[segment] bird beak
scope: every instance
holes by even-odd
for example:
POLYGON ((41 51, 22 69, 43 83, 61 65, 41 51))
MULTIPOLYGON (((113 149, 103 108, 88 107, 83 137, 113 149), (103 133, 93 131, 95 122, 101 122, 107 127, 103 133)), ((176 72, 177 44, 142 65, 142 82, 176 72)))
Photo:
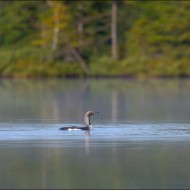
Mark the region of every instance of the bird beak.
POLYGON ((94 114, 98 114, 100 112, 94 112, 94 114))

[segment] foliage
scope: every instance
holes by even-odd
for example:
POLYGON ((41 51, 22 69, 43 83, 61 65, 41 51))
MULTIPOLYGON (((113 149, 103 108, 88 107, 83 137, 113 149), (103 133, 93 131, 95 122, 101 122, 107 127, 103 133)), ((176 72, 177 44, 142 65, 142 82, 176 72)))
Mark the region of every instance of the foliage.
POLYGON ((169 1, 167 2, 159 2, 155 7, 155 2, 149 2, 145 8, 145 14, 138 19, 136 21, 131 29, 127 32, 128 38, 128 44, 132 44, 128 48, 129 56, 133 56, 135 55, 141 57, 141 56, 149 58, 154 60, 154 65, 148 69, 150 70, 153 68, 160 75, 190 75, 185 71, 189 70, 189 66, 188 61, 190 54, 190 47, 189 49, 190 38, 189 34, 190 32, 190 28, 188 24, 190 18, 190 14, 188 10, 190 6, 190 2, 179 2, 169 1))
MULTIPOLYGON (((44 12, 39 13, 39 26, 41 31, 40 34, 41 34, 38 41, 34 41, 34 44, 37 45, 44 47, 48 47, 53 49, 57 49, 57 48, 62 41, 63 43, 64 37, 63 35, 61 39, 60 37, 60 33, 62 33, 62 31, 66 31, 70 20, 70 16, 66 6, 60 1, 51 1, 49 0, 47 4, 45 9, 44 12)), ((64 33, 64 35, 68 35, 68 31, 67 33, 64 33)))
POLYGON ((68 77, 83 76, 84 74, 81 68, 78 63, 74 62, 70 63, 58 62, 58 61, 53 63, 48 61, 44 58, 46 54, 50 51, 44 50, 43 51, 39 48, 24 47, 24 48, 16 50, 16 49, 13 51, 9 49, 1 49, 0 54, 1 59, 0 60, 0 72, 2 77, 23 78, 31 78, 52 77, 63 77, 67 76, 68 77))
POLYGON ((35 24, 38 8, 38 2, 28 1, 3 1, 2 3, 1 1, 0 20, 0 41, 1 46, 11 46, 17 44, 18 46, 22 44, 20 43, 29 37, 31 35, 33 35, 33 31, 35 30, 35 24))
POLYGON ((43 1, 20 1, 9 0, 0 2, 0 76, 5 77, 55 77, 78 76, 84 76, 85 74, 81 65, 85 63, 89 67, 88 76, 130 76, 135 77, 186 76, 190 76, 190 66, 189 62, 190 56, 190 1, 149 1, 145 0, 129 1, 117 1, 117 17, 118 47, 119 59, 113 60, 111 54, 111 21, 112 1, 72 1, 68 0, 56 1, 49 0, 43 1))

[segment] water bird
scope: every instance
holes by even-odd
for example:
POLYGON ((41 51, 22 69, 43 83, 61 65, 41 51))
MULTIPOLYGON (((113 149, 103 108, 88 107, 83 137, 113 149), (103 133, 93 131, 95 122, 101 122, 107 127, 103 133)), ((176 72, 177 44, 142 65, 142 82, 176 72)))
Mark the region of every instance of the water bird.
POLYGON ((91 125, 90 117, 95 114, 99 113, 100 112, 87 111, 84 116, 84 121, 86 126, 84 127, 75 126, 63 127, 59 129, 62 130, 82 130, 91 131, 93 128, 92 123, 91 125))

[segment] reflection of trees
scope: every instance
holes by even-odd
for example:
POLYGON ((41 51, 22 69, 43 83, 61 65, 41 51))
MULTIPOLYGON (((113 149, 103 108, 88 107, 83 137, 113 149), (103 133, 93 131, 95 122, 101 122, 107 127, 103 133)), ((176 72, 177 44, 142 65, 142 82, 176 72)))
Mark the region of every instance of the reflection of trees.
POLYGON ((190 152, 185 150, 189 149, 189 144, 184 144, 176 147, 177 143, 145 143, 139 142, 116 145, 113 153, 112 145, 102 143, 96 146, 90 146, 89 154, 85 154, 85 144, 79 144, 82 146, 74 146, 68 147, 59 146, 61 142, 54 143, 54 148, 43 143, 41 147, 37 143, 35 148, 30 141, 28 145, 25 141, 23 146, 22 144, 14 147, 1 147, 0 170, 0 188, 23 188, 27 189, 36 188, 119 188, 180 188, 187 188, 190 184, 189 180, 190 170, 189 166, 190 152), (179 165, 179 160, 181 161, 179 165))
POLYGON ((112 121, 115 122, 117 121, 118 107, 118 95, 116 90, 113 90, 112 95, 112 121))
MULTIPOLYGON (((42 156, 41 158, 38 159, 41 161, 40 173, 41 171, 41 178, 40 176, 41 180, 41 187, 39 188, 43 189, 47 188, 46 184, 47 186, 47 171, 48 173, 47 168, 47 158, 44 159, 42 156)), ((43 150, 42 148, 42 155, 44 151, 43 150)))
MULTIPOLYGON (((72 114, 79 111, 83 118, 84 113, 81 109, 81 104, 83 101, 83 94, 88 87, 88 82, 76 81, 68 81, 64 82, 60 80, 52 80, 42 81, 35 80, 17 81, 5 81, 0 83, 0 91, 2 92, 0 97, 3 101, 1 108, 4 108, 1 116, 4 115, 4 120, 8 114, 9 119, 23 119, 36 120, 34 119, 43 120, 59 120, 64 119, 64 115, 72 117, 72 114)), ((75 119, 79 119, 79 114, 77 114, 75 119)))
POLYGON ((100 111, 100 113, 96 119, 97 120, 106 120, 114 122, 120 121, 138 120, 142 121, 147 120, 188 120, 190 111, 188 106, 189 98, 190 80, 153 80, 149 81, 127 80, 108 80, 104 79, 78 80, 64 80, 2 80, 0 83, 0 97, 1 105, 0 109, 1 121, 6 120, 14 120, 18 119, 23 120, 42 120, 66 122, 79 122, 83 123, 83 119, 84 113, 88 110, 100 111))

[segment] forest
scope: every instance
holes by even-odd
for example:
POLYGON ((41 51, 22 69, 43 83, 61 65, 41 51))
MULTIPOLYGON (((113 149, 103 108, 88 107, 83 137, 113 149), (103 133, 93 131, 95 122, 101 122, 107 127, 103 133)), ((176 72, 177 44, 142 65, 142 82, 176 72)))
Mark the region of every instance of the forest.
POLYGON ((15 0, 8 0, 4 1, 0 1, 0 77, 11 78, 28 78, 69 77, 135 77, 139 78, 150 77, 190 77, 190 1, 179 1, 169 0, 165 1, 135 0, 65 0, 33 0, 29 1, 15 0))

